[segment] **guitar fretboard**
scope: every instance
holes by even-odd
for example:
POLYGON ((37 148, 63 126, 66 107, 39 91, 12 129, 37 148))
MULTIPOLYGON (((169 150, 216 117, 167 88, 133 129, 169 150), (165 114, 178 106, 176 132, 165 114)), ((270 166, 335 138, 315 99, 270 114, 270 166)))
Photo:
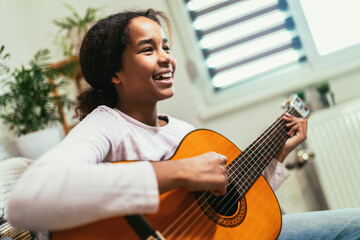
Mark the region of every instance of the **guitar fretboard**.
MULTIPOLYGON (((235 184, 242 198, 245 195, 280 149, 282 148, 289 137, 287 134, 288 130, 286 127, 286 122, 282 118, 283 114, 261 135, 248 147, 230 164, 228 165, 229 179, 233 184, 235 184)), ((290 108, 287 112, 296 117, 302 117, 294 108, 290 108)))

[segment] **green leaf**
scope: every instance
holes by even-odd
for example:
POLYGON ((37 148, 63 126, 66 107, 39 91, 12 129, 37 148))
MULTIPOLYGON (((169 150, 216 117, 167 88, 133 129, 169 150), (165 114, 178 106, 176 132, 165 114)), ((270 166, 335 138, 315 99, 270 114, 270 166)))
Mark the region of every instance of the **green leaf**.
POLYGON ((5 75, 9 73, 10 69, 6 63, 7 58, 10 58, 10 54, 8 53, 4 53, 5 47, 4 45, 1 45, 0 50, 0 75, 5 75))
POLYGON ((77 32, 77 38, 80 39, 83 35, 83 33, 86 33, 88 29, 88 24, 92 23, 98 19, 98 13, 101 8, 94 8, 90 7, 86 9, 84 17, 81 17, 74 7, 69 4, 65 3, 64 6, 70 11, 71 15, 65 17, 57 20, 53 20, 53 23, 60 28, 59 33, 66 33, 61 36, 57 36, 57 39, 64 38, 59 41, 57 41, 62 50, 65 56, 74 56, 74 47, 69 38, 70 32, 75 28, 77 32))
POLYGON ((54 87, 60 88, 65 85, 62 81, 57 79, 60 73, 59 71, 48 67, 48 62, 50 53, 48 49, 40 49, 30 61, 30 67, 22 66, 12 72, 11 77, 3 79, 3 85, 7 88, 6 92, 0 95, 0 117, 9 127, 15 134, 20 135, 43 129, 53 124, 61 121, 58 110, 59 104, 63 104, 70 100, 64 94, 59 98, 54 98, 54 87), (49 76, 53 77, 54 85, 48 80, 49 76))

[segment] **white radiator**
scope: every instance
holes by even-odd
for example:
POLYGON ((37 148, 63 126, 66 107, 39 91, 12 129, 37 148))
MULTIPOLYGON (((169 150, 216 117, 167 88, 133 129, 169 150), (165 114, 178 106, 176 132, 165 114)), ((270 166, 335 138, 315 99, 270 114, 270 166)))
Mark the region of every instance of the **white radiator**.
POLYGON ((347 103, 315 112, 309 119, 307 144, 309 148, 313 150, 316 154, 314 162, 322 188, 330 209, 335 209, 356 207, 360 207, 360 99, 358 99, 347 103))

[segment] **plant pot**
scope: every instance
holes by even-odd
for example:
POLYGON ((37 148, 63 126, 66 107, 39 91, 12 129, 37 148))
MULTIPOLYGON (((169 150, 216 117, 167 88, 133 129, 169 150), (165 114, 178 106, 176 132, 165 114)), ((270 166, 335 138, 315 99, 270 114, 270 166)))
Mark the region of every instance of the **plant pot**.
POLYGON ((57 145, 62 140, 62 136, 58 128, 49 128, 24 135, 23 135, 15 139, 12 143, 15 151, 19 157, 24 157, 35 160, 48 150, 57 145))
POLYGON ((331 107, 335 105, 335 102, 334 93, 329 91, 330 92, 327 92, 323 94, 321 94, 320 98, 322 102, 324 107, 331 107))

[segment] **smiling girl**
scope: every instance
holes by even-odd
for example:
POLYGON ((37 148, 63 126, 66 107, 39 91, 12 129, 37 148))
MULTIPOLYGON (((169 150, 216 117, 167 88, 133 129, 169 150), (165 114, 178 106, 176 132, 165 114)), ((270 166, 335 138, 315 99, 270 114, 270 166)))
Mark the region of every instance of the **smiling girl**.
MULTIPOLYGON (((175 188, 181 188, 191 191, 208 190, 215 195, 225 195, 227 183, 226 157, 214 152, 175 161, 161 161, 171 158, 184 136, 195 128, 189 124, 167 115, 159 115, 157 111, 157 103, 174 95, 173 85, 176 62, 170 50, 169 39, 165 36, 159 20, 168 21, 167 17, 161 12, 150 9, 146 11, 127 11, 102 19, 89 30, 83 41, 80 52, 80 62, 85 79, 92 87, 78 97, 77 114, 81 121, 66 137, 60 144, 39 158, 27 172, 22 176, 9 201, 9 221, 16 227, 35 230, 56 230, 77 226, 118 215, 139 214, 156 212, 159 206, 159 194, 175 188), (128 164, 108 164, 121 160, 138 161, 128 164)), ((281 163, 289 152, 306 138, 307 121, 286 115, 284 119, 289 122, 291 137, 264 173, 271 186, 276 190, 289 174, 281 163)))

